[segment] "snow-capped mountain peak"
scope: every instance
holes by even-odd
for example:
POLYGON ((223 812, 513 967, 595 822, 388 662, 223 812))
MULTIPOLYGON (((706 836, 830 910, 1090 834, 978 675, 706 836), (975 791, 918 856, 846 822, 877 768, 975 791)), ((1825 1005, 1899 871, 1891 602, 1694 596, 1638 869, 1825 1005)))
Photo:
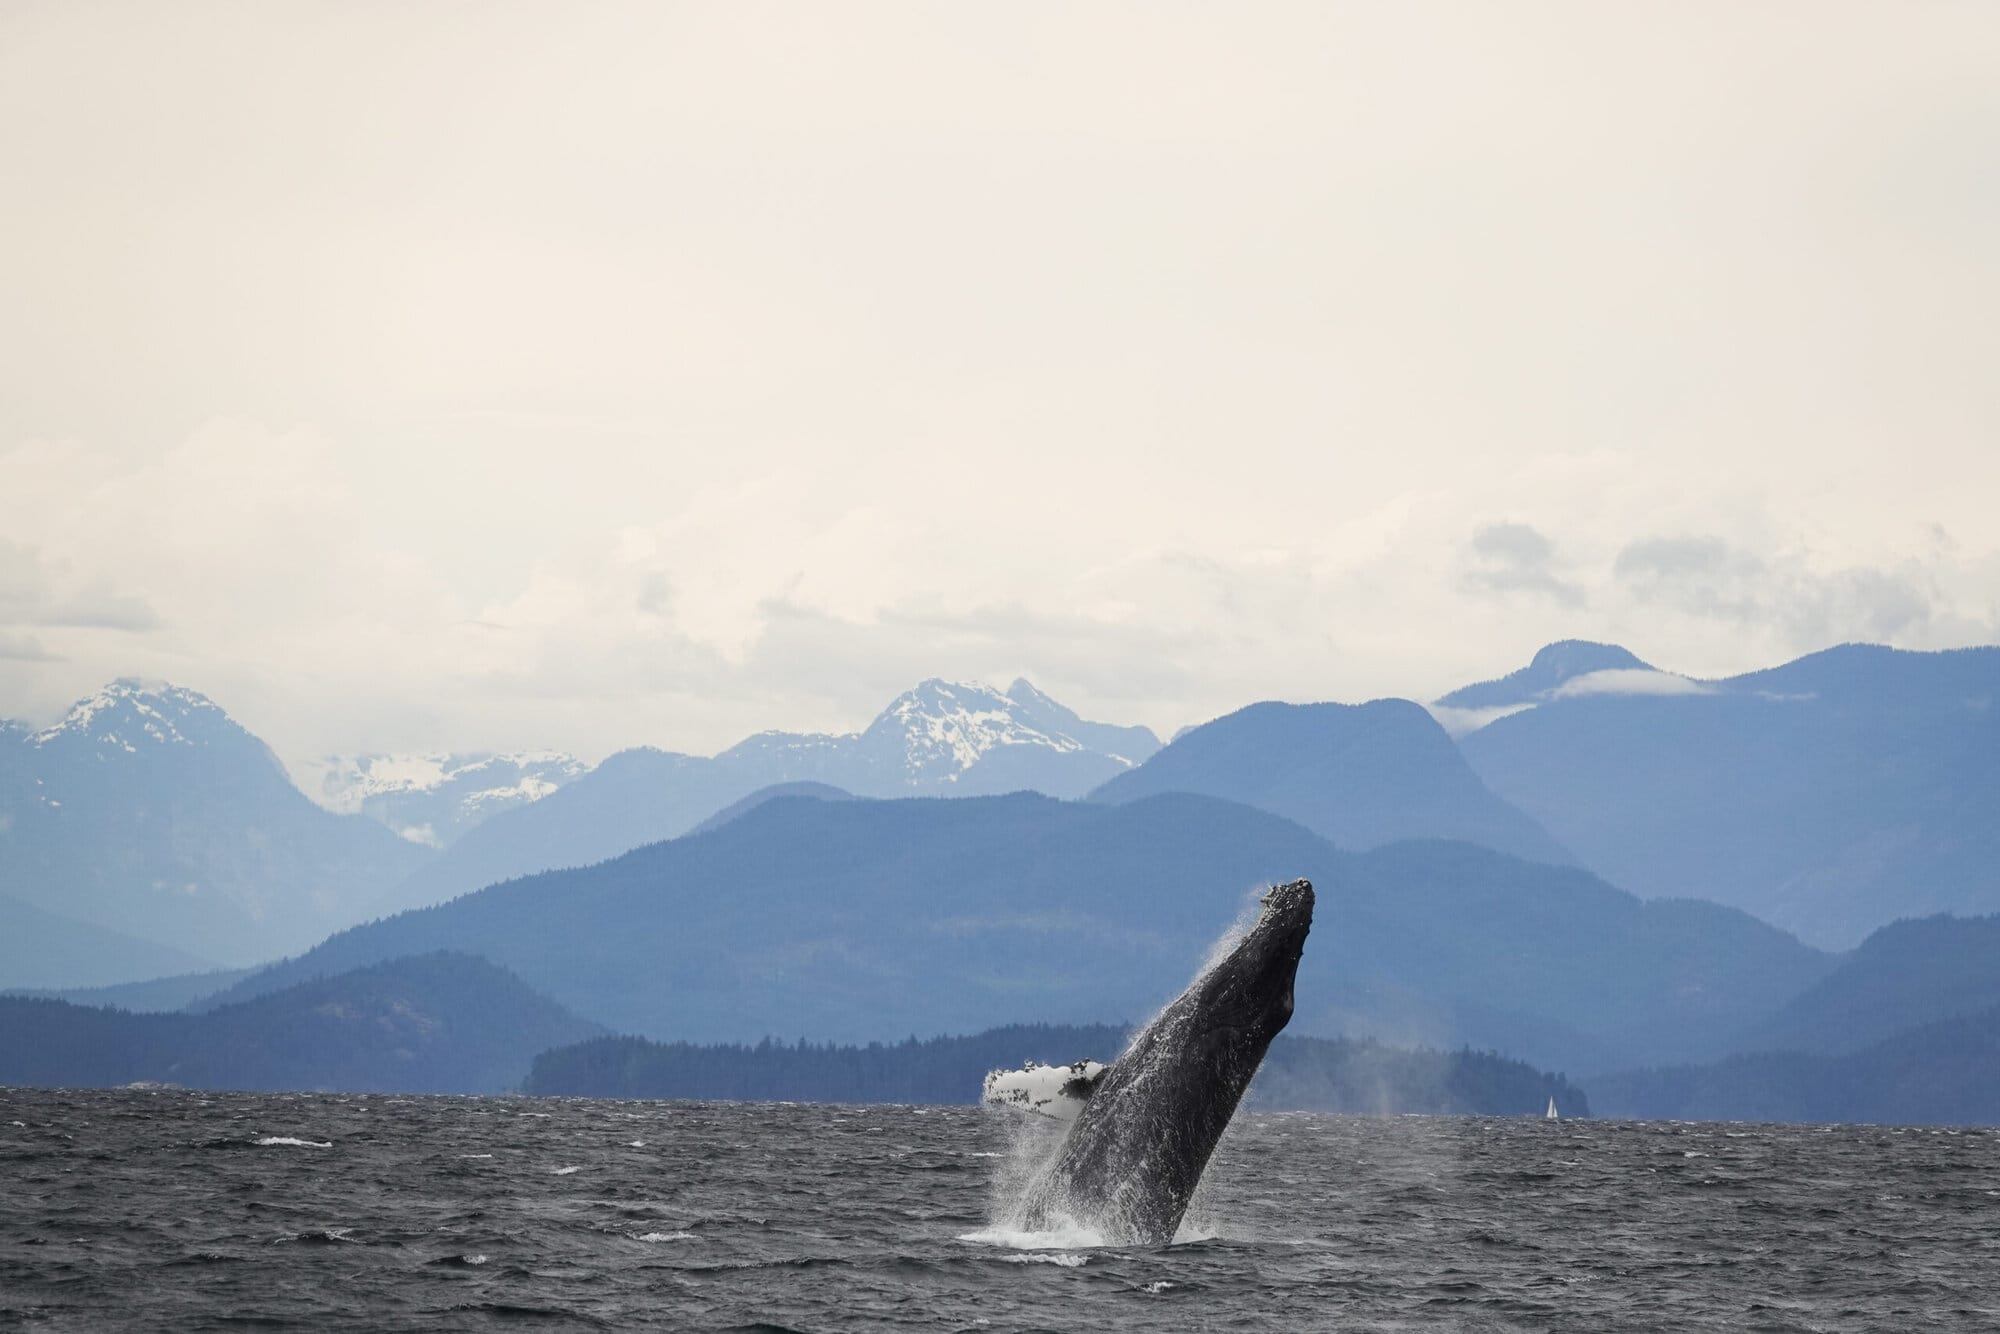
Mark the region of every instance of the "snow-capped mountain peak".
POLYGON ((220 728, 240 731, 221 708, 198 692, 164 682, 151 682, 129 677, 117 679, 94 694, 75 703, 59 722, 30 736, 30 743, 38 747, 82 741, 134 753, 144 746, 197 746, 213 739, 220 728))
POLYGON ((1034 744, 1062 754, 1084 750, 1082 743, 1067 734, 1034 726, 1015 699, 986 685, 930 679, 897 697, 863 735, 867 740, 899 739, 911 781, 929 778, 952 781, 998 747, 1034 744))
POLYGON ((759 732, 714 758, 721 771, 747 790, 778 783, 809 781, 825 783, 858 795, 881 796, 969 794, 1035 790, 1058 796, 1078 796, 1158 749, 1158 742, 1146 728, 1122 728, 1087 722, 1021 681, 1005 693, 985 684, 932 678, 900 694, 858 734, 759 732))

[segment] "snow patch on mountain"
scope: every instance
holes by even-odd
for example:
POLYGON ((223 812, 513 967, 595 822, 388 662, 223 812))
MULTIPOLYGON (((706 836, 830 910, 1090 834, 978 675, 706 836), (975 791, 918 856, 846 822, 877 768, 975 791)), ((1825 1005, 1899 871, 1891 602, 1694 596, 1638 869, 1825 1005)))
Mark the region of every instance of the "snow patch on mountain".
MULTIPOLYGON (((468 813, 475 813, 488 809, 524 804, 541 799, 558 790, 562 783, 525 771, 516 783, 510 785, 485 788, 467 793, 460 798, 460 808, 468 813)), ((565 781, 584 772, 584 766, 572 757, 565 757, 561 771, 565 781)))

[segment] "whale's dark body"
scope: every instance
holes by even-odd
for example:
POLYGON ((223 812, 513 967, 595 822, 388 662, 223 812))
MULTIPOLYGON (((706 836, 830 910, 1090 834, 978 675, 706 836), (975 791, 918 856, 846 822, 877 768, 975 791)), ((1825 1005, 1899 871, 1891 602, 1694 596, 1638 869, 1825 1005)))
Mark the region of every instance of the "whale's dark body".
POLYGON ((1226 957, 1205 972, 1132 1041, 1125 1053, 1096 1081, 1083 1108, 1054 1155, 1024 1195, 1019 1222, 1038 1231, 1064 1220, 1097 1229, 1110 1243, 1163 1244, 1171 1241, 1213 1152, 1273 1039, 1292 1017, 1294 979, 1315 904, 1312 886, 1302 879, 1270 890, 1257 923, 1226 957))

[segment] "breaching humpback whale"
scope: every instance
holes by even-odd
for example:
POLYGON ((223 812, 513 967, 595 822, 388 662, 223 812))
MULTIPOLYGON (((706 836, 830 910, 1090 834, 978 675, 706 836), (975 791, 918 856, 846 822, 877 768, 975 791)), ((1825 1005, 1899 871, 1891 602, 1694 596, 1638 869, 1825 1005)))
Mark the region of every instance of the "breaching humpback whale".
POLYGON ((1315 904, 1311 883, 1301 879, 1269 890, 1257 923, 1226 956, 1205 971, 1130 1042, 1123 1056, 1087 1084, 1083 1105, 1052 1158, 1023 1196, 1017 1222, 1030 1230, 1046 1230, 1064 1221, 1100 1230, 1108 1243, 1162 1245, 1172 1240, 1203 1172, 1273 1038, 1285 1027, 1293 1012, 1293 985, 1315 904))

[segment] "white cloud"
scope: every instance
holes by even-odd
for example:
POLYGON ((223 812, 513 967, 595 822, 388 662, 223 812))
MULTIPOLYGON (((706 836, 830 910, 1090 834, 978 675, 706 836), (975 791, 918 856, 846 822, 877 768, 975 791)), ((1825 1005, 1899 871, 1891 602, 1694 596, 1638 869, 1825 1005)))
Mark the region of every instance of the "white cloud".
POLYGON ((1423 705, 1450 735, 1456 738, 1470 734, 1500 719, 1533 708, 1534 704, 1528 702, 1480 708, 1464 708, 1431 702, 1423 705))
POLYGON ((1672 696, 1713 694, 1713 688, 1701 682, 1669 672, 1641 669, 1607 669, 1572 677, 1548 693, 1553 699, 1597 695, 1641 695, 1672 696))

